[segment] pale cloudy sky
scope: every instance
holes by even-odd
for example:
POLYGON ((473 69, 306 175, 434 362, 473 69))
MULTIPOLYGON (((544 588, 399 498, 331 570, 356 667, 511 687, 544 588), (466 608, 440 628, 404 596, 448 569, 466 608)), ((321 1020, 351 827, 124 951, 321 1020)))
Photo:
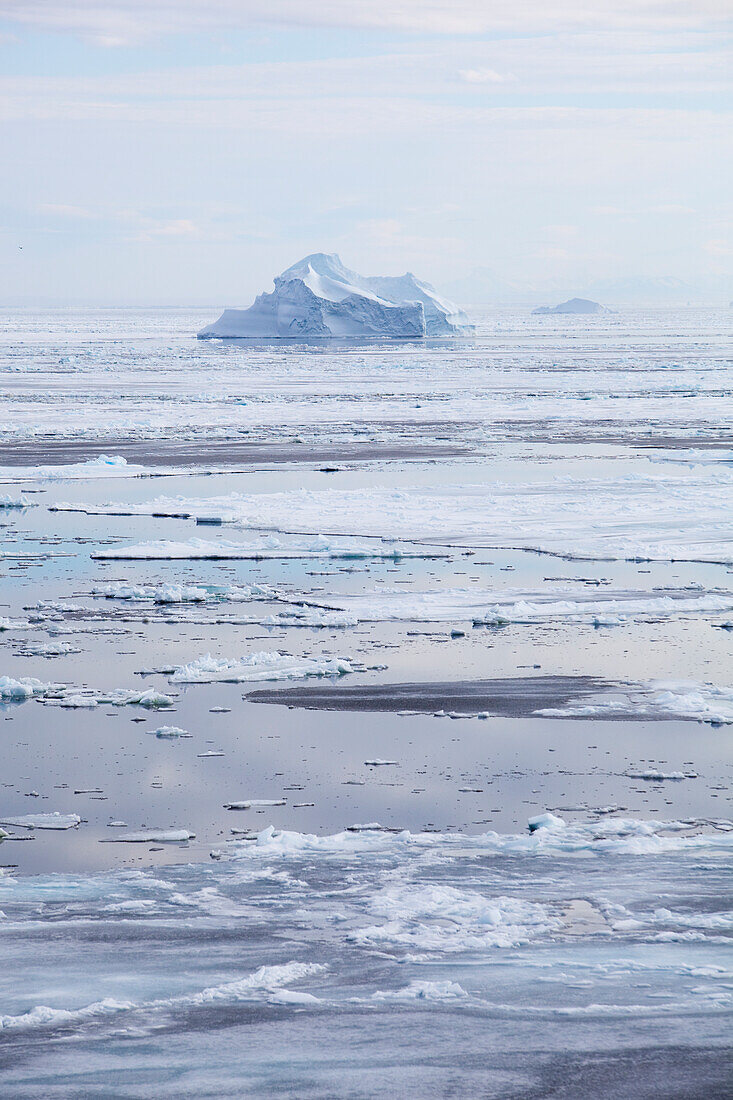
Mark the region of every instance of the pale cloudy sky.
POLYGON ((0 303, 245 304, 279 271, 310 251, 337 251, 348 265, 370 274, 413 271, 439 285, 455 283, 475 268, 489 268, 501 280, 581 291, 597 280, 671 275, 699 284, 729 276, 733 268, 733 195, 730 0, 319 0, 0 0, 0 121, 3 153, 0 180, 0 303))

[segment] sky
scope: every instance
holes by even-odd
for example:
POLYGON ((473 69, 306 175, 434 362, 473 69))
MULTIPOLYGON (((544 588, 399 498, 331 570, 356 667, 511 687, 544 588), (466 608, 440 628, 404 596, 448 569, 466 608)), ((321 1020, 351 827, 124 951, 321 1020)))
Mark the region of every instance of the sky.
POLYGON ((733 300, 733 128, 731 124, 731 4, 726 0, 318 0, 0 0, 0 305, 179 305, 246 306, 280 271, 311 251, 337 252, 347 265, 365 274, 400 274, 406 270, 471 300, 511 294, 580 293, 594 286, 673 278, 703 296, 733 300))

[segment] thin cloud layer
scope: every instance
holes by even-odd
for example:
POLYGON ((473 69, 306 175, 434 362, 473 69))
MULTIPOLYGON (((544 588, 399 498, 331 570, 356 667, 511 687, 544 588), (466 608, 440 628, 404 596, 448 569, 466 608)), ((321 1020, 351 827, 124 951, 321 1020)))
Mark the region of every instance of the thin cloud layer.
POLYGON ((316 5, 297 0, 76 0, 72 5, 54 0, 1 0, 0 17, 39 29, 74 33, 110 46, 175 34, 257 26, 312 27, 403 32, 442 35, 487 34, 498 31, 536 32, 569 28, 655 28, 695 28, 721 23, 730 17, 730 6, 722 0, 567 0, 551 5, 539 0, 433 0, 322 0, 316 5))

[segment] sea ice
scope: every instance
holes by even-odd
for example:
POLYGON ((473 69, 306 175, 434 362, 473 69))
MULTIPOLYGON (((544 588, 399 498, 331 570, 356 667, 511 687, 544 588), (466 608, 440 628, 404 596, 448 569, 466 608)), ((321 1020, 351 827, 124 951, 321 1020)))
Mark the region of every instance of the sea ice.
POLYGON ((22 815, 13 817, 2 818, 2 824, 14 827, 29 829, 56 830, 66 830, 77 827, 82 819, 76 814, 70 813, 48 812, 44 813, 22 815))
POLYGON ((112 837, 104 838, 103 843, 146 843, 150 842, 161 843, 176 843, 185 842, 195 838, 195 834, 187 829, 150 829, 118 834, 112 837))
POLYGON ((22 677, 18 679, 4 675, 0 679, 0 699, 4 700, 23 701, 30 698, 37 697, 55 696, 65 691, 64 684, 46 683, 32 677, 22 677))
POLYGON ((694 594, 681 590, 662 596, 646 592, 606 589, 602 597, 590 600, 576 590, 554 591, 499 589, 454 589, 444 588, 426 591, 385 588, 346 594, 330 593, 326 596, 272 592, 271 596, 281 601, 305 607, 274 615, 263 623, 298 625, 297 617, 303 615, 303 625, 321 625, 309 622, 309 611, 315 615, 319 609, 335 618, 322 625, 339 625, 338 614, 344 616, 344 625, 354 625, 358 622, 451 622, 470 620, 475 625, 533 624, 544 621, 561 620, 619 625, 632 619, 683 617, 687 615, 712 614, 733 607, 733 592, 702 592, 694 594))
MULTIPOLYGON (((329 558, 347 560, 365 560, 374 559, 397 560, 408 558, 447 557, 445 550, 412 546, 387 539, 360 544, 318 535, 307 539, 292 539, 285 541, 272 535, 257 542, 241 544, 222 539, 214 542, 193 538, 184 542, 174 542, 163 540, 99 550, 91 555, 94 560, 286 560, 329 558)), ((119 585, 117 592, 112 585, 99 590, 95 594, 125 598, 152 598, 132 594, 138 591, 150 593, 149 586, 119 585), (130 596, 123 595, 128 589, 130 596)), ((130 514, 150 514, 148 505, 131 505, 130 514)), ((199 505, 192 501, 188 518, 196 514, 199 505)), ((59 505, 57 510, 77 510, 72 505, 59 505)), ((237 512, 230 510, 229 519, 237 519, 237 512)), ((169 505, 161 504, 162 509, 169 509, 169 505)), ((99 511, 104 514, 103 505, 99 511)))
POLYGON ((23 630, 27 630, 31 627, 31 623, 26 620, 14 620, 7 617, 0 617, 0 632, 23 630))
POLYGON ((175 667, 169 676, 172 683, 238 683, 297 679, 318 676, 340 676, 353 671, 350 662, 342 658, 311 658, 291 656, 274 651, 260 651, 243 658, 217 658, 208 653, 185 665, 175 667))
POLYGON ((76 480, 123 478, 137 477, 146 472, 146 467, 130 464, 121 456, 100 455, 84 462, 54 465, 18 466, 10 466, 0 467, 0 482, 15 483, 34 481, 76 480))
POLYGON ((246 800, 231 801, 224 804, 224 808, 231 810, 247 810, 251 808, 261 808, 282 806, 286 806, 286 799, 280 799, 268 800, 266 799, 250 799, 246 800))
MULTIPOLYGON (((733 472, 722 464, 716 467, 675 468, 675 472, 632 473, 602 478, 559 477, 535 482, 394 487, 371 485, 348 489, 302 489, 271 493, 233 494, 211 498, 163 497, 133 505, 58 504, 59 509, 101 514, 117 513, 191 518, 214 510, 244 528, 296 532, 315 538, 314 532, 325 529, 333 533, 326 539, 350 538, 391 540, 396 556, 408 556, 398 542, 421 543, 420 557, 445 552, 445 545, 529 549, 574 559, 652 561, 676 560, 733 563, 728 529, 722 518, 728 514, 733 486, 733 472)), ((324 556, 339 557, 338 553, 323 552, 324 556)), ((280 555, 287 558, 286 542, 280 555)))
POLYGON ((432 981, 417 980, 410 983, 406 988, 390 991, 377 991, 372 994, 373 999, 379 1001, 393 1001, 397 1002, 418 1000, 423 1001, 450 1001, 467 996, 466 992, 459 983, 450 980, 432 981))
POLYGON ((547 717, 567 717, 578 718, 589 717, 606 718, 621 717, 694 720, 720 725, 733 723, 733 688, 689 682, 652 681, 647 684, 629 685, 626 690, 595 693, 573 700, 562 706, 540 709, 534 713, 547 717))

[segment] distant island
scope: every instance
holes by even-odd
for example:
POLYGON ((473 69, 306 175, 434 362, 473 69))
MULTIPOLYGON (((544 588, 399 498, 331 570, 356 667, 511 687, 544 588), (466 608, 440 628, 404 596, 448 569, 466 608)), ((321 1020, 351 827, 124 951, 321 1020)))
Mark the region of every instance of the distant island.
POLYGON ((552 307, 544 306, 536 308, 532 311, 533 315, 581 314, 594 314, 610 312, 608 309, 597 302, 587 299, 579 298, 573 298, 552 307))
POLYGON ((454 335, 473 331, 460 307, 438 295, 433 287, 412 275, 364 277, 346 268, 338 256, 316 253, 306 257, 274 278, 274 292, 260 294, 248 309, 225 309, 218 320, 198 333, 198 338, 288 338, 369 337, 414 338, 454 335))

